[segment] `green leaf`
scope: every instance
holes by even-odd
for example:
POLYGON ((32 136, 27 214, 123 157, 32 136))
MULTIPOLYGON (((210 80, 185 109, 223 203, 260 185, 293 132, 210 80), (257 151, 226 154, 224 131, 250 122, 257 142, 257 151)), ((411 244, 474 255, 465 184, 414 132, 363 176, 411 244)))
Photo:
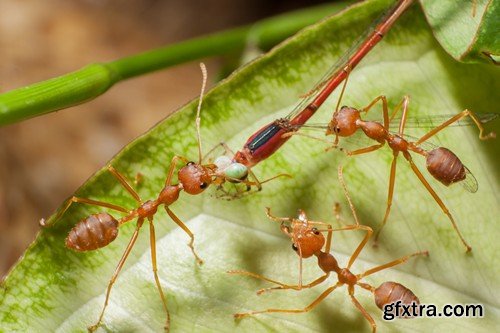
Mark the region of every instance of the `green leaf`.
MULTIPOLYGON (((195 246, 206 263, 198 268, 186 244, 188 237, 160 210, 156 217, 159 276, 168 299, 173 332, 294 331, 370 331, 368 323, 350 301, 344 288, 337 290, 309 313, 264 315, 235 322, 231 313, 270 308, 300 308, 306 306, 328 286, 336 283, 333 278, 313 289, 299 292, 283 291, 258 297, 254 290, 270 285, 249 278, 225 274, 228 269, 245 269, 292 285, 298 280, 298 258, 276 224, 266 218, 263 207, 271 207, 276 215, 293 216, 298 208, 304 209, 311 219, 335 222, 331 205, 337 201, 342 204, 344 223, 353 223, 336 175, 337 164, 345 165, 344 175, 362 223, 378 228, 384 214, 391 153, 388 148, 356 158, 347 158, 337 151, 324 152, 325 144, 295 136, 271 158, 253 169, 262 180, 284 171, 295 175, 292 180, 281 179, 265 184, 264 191, 240 200, 227 201, 217 200, 208 192, 194 197, 183 193, 171 208, 197 236, 195 246)), ((476 128, 452 127, 438 135, 434 141, 453 150, 475 175, 480 185, 478 193, 469 194, 459 185, 446 188, 429 176, 419 155, 414 158, 448 206, 473 250, 471 254, 466 254, 448 220, 414 175, 404 160, 399 162, 393 210, 377 250, 368 245, 352 268, 355 273, 419 250, 430 250, 430 258, 415 258, 408 263, 370 276, 364 281, 376 286, 385 281, 398 281, 414 291, 424 304, 482 303, 485 308, 485 318, 425 318, 385 322, 370 293, 358 288, 355 295, 376 321, 380 331, 493 331, 500 320, 498 294, 500 270, 498 233, 499 195, 498 142, 479 142, 476 128)), ((205 97, 202 112, 203 146, 205 150, 224 139, 234 150, 242 146, 246 138, 271 120, 285 115, 301 94, 305 93, 389 2, 380 0, 359 4, 304 31, 222 82, 205 97)), ((96 320, 104 300, 105 287, 134 229, 133 223, 123 226, 117 239, 107 247, 90 253, 76 253, 64 248, 64 238, 77 221, 102 209, 75 204, 55 226, 43 230, 5 281, 0 307, 0 324, 5 331, 83 331, 96 320)), ((393 108, 405 94, 411 95, 410 116, 456 113, 466 108, 479 112, 495 111, 499 103, 495 97, 500 88, 500 72, 494 66, 461 64, 450 58, 435 41, 419 9, 415 5, 352 73, 342 104, 363 107, 380 94, 385 94, 393 108)), ((170 160, 175 153, 195 160, 197 154, 194 120, 196 102, 193 101, 126 147, 110 163, 131 179, 140 171, 145 179, 138 190, 143 199, 154 198, 162 188, 170 160)), ((143 230, 136 245, 114 287, 104 319, 104 329, 115 332, 159 332, 165 319, 151 270, 148 230, 143 230)), ((101 170, 77 191, 78 195, 134 208, 134 201, 106 170, 101 170)), ((347 232, 334 237, 333 251, 342 266, 362 238, 361 233, 347 232)), ((312 121, 327 122, 338 98, 338 92, 327 101, 312 121)), ((305 260, 305 282, 321 274, 314 260, 305 260)), ((408 134, 418 136, 423 130, 407 129, 408 134)), ((498 122, 489 129, 500 130, 498 122)), ((374 109, 371 116, 380 118, 374 109)))
POLYGON ((497 61, 500 54, 500 30, 498 22, 500 14, 500 1, 494 0, 478 0, 465 2, 452 0, 435 1, 431 0, 422 0, 421 2, 426 18, 433 29, 433 33, 444 49, 457 60, 467 62, 482 62, 491 63, 497 61))

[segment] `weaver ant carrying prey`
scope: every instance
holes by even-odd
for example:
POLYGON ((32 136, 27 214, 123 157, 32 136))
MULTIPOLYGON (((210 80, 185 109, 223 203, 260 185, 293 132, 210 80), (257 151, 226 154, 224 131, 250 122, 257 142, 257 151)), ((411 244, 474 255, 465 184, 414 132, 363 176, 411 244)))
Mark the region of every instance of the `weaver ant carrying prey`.
POLYGON ((194 249, 194 235, 169 207, 178 200, 181 190, 193 196, 202 193, 211 185, 222 186, 226 181, 242 183, 248 187, 257 186, 283 174, 259 183, 247 180, 248 168, 238 163, 228 162, 222 158, 216 159, 215 163, 202 164, 202 154, 200 128, 200 114, 202 101, 207 79, 205 64, 200 64, 203 75, 203 82, 199 101, 197 109, 196 126, 199 158, 197 162, 193 162, 181 156, 174 156, 171 161, 164 187, 155 199, 143 201, 124 176, 110 164, 107 169, 116 178, 123 187, 137 202, 137 206, 131 209, 110 203, 91 199, 72 196, 48 225, 43 218, 40 222, 43 227, 54 223, 63 216, 73 203, 80 203, 102 207, 120 212, 126 215, 118 219, 106 212, 92 214, 75 225, 66 238, 66 247, 79 252, 91 251, 105 247, 117 238, 119 226, 137 218, 137 222, 134 232, 113 274, 107 287, 105 301, 97 322, 89 327, 89 331, 95 331, 101 324, 105 310, 108 304, 111 290, 130 253, 136 242, 140 230, 146 219, 149 223, 151 258, 155 281, 166 315, 165 329, 169 331, 170 323, 170 317, 165 298, 160 282, 157 271, 155 230, 153 218, 159 207, 163 206, 169 216, 190 238, 189 246, 198 264, 204 263, 194 249), (178 184, 173 182, 173 176, 177 169, 178 184), (179 161, 186 164, 179 169, 177 165, 179 161))

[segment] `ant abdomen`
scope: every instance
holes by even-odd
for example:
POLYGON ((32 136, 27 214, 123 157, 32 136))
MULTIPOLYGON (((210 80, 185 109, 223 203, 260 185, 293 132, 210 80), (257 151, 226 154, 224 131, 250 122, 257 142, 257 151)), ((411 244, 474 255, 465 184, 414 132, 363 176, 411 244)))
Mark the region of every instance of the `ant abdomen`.
POLYGON ((97 214, 93 214, 79 222, 69 233, 65 243, 67 247, 79 252, 90 251, 104 247, 113 241, 117 237, 119 224, 117 220, 108 213, 101 213, 97 214))
MULTIPOLYGON (((402 304, 406 305, 410 305, 413 303, 419 306, 420 302, 418 298, 412 291, 401 284, 394 282, 383 282, 379 287, 375 289, 374 293, 376 306, 377 305, 380 309, 384 310, 384 306, 397 303, 398 301, 402 304)), ((412 315, 418 315, 418 310, 420 309, 416 308, 416 313, 411 312, 412 315)))
POLYGON ((439 147, 428 152, 426 162, 428 171, 438 180, 445 185, 448 186, 456 182, 463 181, 466 177, 466 168, 457 156, 451 151, 443 147, 439 147))

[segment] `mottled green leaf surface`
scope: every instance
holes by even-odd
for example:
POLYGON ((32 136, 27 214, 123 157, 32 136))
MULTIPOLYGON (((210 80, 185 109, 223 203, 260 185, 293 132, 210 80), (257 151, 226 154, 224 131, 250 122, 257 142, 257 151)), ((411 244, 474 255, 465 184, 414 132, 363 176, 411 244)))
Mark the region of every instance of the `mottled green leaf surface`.
POLYGON ((476 0, 467 1, 445 0, 440 1, 428 0, 421 0, 422 5, 426 18, 433 29, 433 33, 445 50, 457 60, 468 62, 492 62, 488 55, 490 55, 497 61, 500 54, 500 26, 499 22, 500 12, 500 1, 496 0, 476 0))
MULTIPOLYGON (((156 218, 160 276, 172 315, 172 332, 263 332, 348 332, 369 331, 369 325, 351 303, 344 288, 338 290, 310 313, 297 315, 275 314, 234 322, 231 313, 271 307, 296 308, 306 306, 329 285, 336 282, 332 279, 315 289, 301 292, 283 292, 257 297, 253 291, 268 285, 248 278, 226 275, 225 270, 245 269, 289 283, 297 282, 298 260, 287 239, 280 234, 278 226, 265 218, 264 207, 270 206, 278 216, 294 215, 298 208, 304 208, 312 219, 334 222, 332 203, 341 202, 345 223, 352 220, 336 177, 337 164, 345 164, 345 177, 362 222, 377 229, 384 213, 391 152, 387 148, 371 154, 349 159, 335 151, 324 153, 324 144, 296 136, 275 155, 253 170, 263 179, 283 171, 295 175, 292 180, 277 180, 266 185, 262 192, 240 200, 226 201, 216 200, 209 191, 194 198, 184 193, 172 207, 197 236, 196 247, 206 263, 198 268, 186 244, 188 237, 160 211, 156 218)), ((487 309, 482 319, 430 318, 384 322, 369 293, 358 289, 357 297, 372 315, 383 332, 433 331, 478 332, 493 331, 500 320, 499 300, 499 203, 498 142, 480 142, 474 128, 454 127, 442 133, 435 141, 455 151, 474 174, 480 185, 477 194, 470 194, 458 185, 447 188, 429 178, 454 215, 473 252, 467 256, 449 222, 403 160, 399 163, 393 211, 377 250, 367 247, 352 269, 357 272, 418 250, 430 250, 430 258, 418 258, 405 265, 381 272, 365 280, 375 285, 385 281, 399 281, 414 291, 423 303, 481 303, 487 309)), ((221 83, 206 96, 203 107, 202 132, 205 150, 222 139, 235 149, 239 148, 250 134, 271 120, 286 114, 300 95, 305 93, 372 20, 389 1, 372 1, 354 7, 303 32, 221 83)), ((96 320, 104 299, 106 285, 133 230, 133 224, 123 226, 117 240, 104 249, 85 254, 75 253, 64 248, 64 238, 75 222, 100 208, 75 205, 55 227, 43 231, 5 281, 0 307, 0 325, 4 331, 82 331, 96 320)), ((434 39, 419 8, 415 7, 407 13, 389 34, 351 75, 343 104, 362 107, 381 94, 385 94, 394 107, 406 93, 411 95, 410 115, 455 113, 467 108, 479 112, 494 112, 499 108, 500 72, 492 66, 459 64, 445 53, 434 39)), ((110 163, 131 178, 139 171, 146 177, 138 191, 144 199, 153 197, 162 187, 169 162, 174 154, 182 154, 194 160, 197 156, 194 123, 195 102, 189 104, 126 147, 110 163)), ((144 228, 138 242, 113 290, 103 329, 114 332, 157 332, 162 330, 164 316, 151 271, 148 230, 144 228)), ((134 202, 107 172, 101 170, 77 191, 77 195, 133 207, 134 202)), ((363 236, 353 232, 335 236, 334 251, 342 265, 363 236)), ((327 121, 336 102, 336 93, 317 114, 313 122, 327 121)), ((305 281, 318 276, 320 272, 312 258, 305 266, 305 281)), ((423 130, 408 129, 408 134, 419 135, 423 130)), ((417 164, 424 169, 423 161, 416 155, 417 164)), ((498 123, 489 128, 499 130, 498 123)), ((380 118, 375 110, 372 117, 380 118)))

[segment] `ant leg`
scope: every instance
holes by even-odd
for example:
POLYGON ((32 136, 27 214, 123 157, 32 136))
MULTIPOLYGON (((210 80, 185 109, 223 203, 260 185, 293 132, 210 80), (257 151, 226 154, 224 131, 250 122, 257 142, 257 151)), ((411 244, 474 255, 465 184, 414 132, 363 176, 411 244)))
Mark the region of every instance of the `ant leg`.
MULTIPOLYGON (((262 181, 260 181, 260 184, 263 184, 278 178, 281 177, 292 178, 294 177, 290 174, 285 173, 281 173, 279 174, 274 176, 270 178, 266 179, 262 181)), ((255 176, 254 177, 255 179, 255 176)))
POLYGON ((300 289, 298 285, 288 285, 255 273, 250 272, 241 270, 231 270, 226 272, 229 273, 227 274, 248 276, 278 285, 280 287, 274 287, 261 289, 257 291, 257 294, 260 295, 266 292, 273 290, 284 290, 288 289, 297 290, 311 288, 317 285, 326 280, 330 273, 324 275, 310 283, 302 286, 300 289))
POLYGON ((244 183, 248 185, 252 185, 257 186, 257 191, 260 191, 262 188, 262 184, 269 182, 280 177, 293 178, 293 176, 289 174, 285 173, 281 173, 269 178, 262 181, 259 181, 258 179, 253 172, 249 169, 248 171, 249 173, 255 181, 256 182, 245 181, 241 181, 244 183))
POLYGON ((333 230, 330 224, 326 224, 327 226, 327 237, 325 245, 325 252, 328 253, 330 252, 332 239, 333 235, 333 230))
POLYGON ((288 287, 288 285, 282 283, 275 280, 273 280, 262 275, 246 271, 240 270, 231 270, 226 272, 229 274, 236 275, 241 275, 248 276, 268 282, 284 287, 288 287))
POLYGON ((409 105, 410 97, 405 95, 400 105, 402 105, 402 115, 399 126, 398 134, 401 136, 403 136, 404 132, 404 127, 406 123, 407 118, 406 118, 409 105))
POLYGON ((174 214, 172 210, 165 206, 166 207, 164 207, 167 213, 176 224, 183 229, 186 234, 190 237, 190 241, 188 245, 190 248, 192 252, 195 257, 195 259, 199 265, 203 264, 203 260, 198 256, 194 248, 194 236, 193 234, 187 226, 174 214))
MULTIPOLYGON (((67 200, 64 207, 57 214, 51 223, 47 223, 47 222, 44 218, 40 219, 39 223, 41 227, 47 227, 57 222, 70 207, 74 203, 80 203, 108 208, 125 213, 129 213, 129 210, 123 207, 109 203, 104 202, 80 197, 73 196, 67 200)), ((117 171, 114 167, 108 165, 107 169, 133 197, 137 201, 142 204, 142 202, 139 196, 133 188, 129 184, 123 175, 117 171)))
POLYGON ((360 226, 359 220, 357 216, 355 208, 353 204, 344 179, 343 174, 343 169, 342 165, 338 165, 338 178, 341 185, 343 189, 345 197, 346 197, 352 213, 356 223, 356 225, 360 226))
POLYGON ((224 188, 221 184, 217 187, 215 196, 218 200, 219 199, 230 201, 235 199, 239 199, 243 197, 249 193, 247 192, 243 192, 238 189, 235 184, 231 184, 236 192, 232 193, 224 188))
POLYGON ((308 312, 316 306, 332 292, 342 284, 338 283, 328 288, 321 294, 309 305, 302 309, 270 309, 259 311, 253 311, 245 313, 238 313, 234 314, 234 318, 238 319, 263 313, 301 313, 308 312))
POLYGON ((303 266, 303 259, 302 250, 300 245, 300 243, 298 247, 299 261, 299 272, 298 287, 300 291, 302 288, 302 284, 303 266))
POLYGON ((381 143, 379 144, 378 144, 363 148, 352 151, 344 150, 346 149, 340 148, 341 152, 342 151, 348 156, 358 155, 367 153, 380 149, 384 144, 385 143, 381 143))
POLYGON ((139 204, 143 204, 141 199, 137 193, 131 186, 127 181, 125 177, 112 166, 108 164, 107 168, 108 170, 121 184, 134 198, 139 204))
POLYGON ((155 280, 155 283, 159 292, 165 312, 166 312, 166 318, 165 331, 169 331, 170 325, 170 315, 167 306, 166 299, 164 295, 158 275, 157 270, 156 244, 155 229, 152 217, 149 217, 150 241, 152 268, 155 280))
POLYGON ((329 145, 332 145, 331 147, 329 147, 326 149, 327 151, 333 149, 337 147, 335 146, 333 146, 331 140, 324 139, 300 132, 287 132, 281 136, 281 138, 285 138, 290 137, 296 135, 305 137, 319 141, 326 143, 329 145))
POLYGON ((428 251, 421 251, 408 255, 404 256, 398 259, 394 260, 390 262, 370 269, 360 274, 356 275, 356 276, 358 280, 382 270, 399 265, 408 261, 411 257, 422 255, 427 256, 429 255, 428 251))
POLYGON ((393 111, 389 117, 389 122, 393 122, 392 121, 397 113, 400 111, 403 105, 404 104, 409 102, 410 97, 408 96, 404 96, 402 100, 394 107, 393 111))
POLYGON ((390 176, 387 201, 386 210, 381 226, 377 232, 376 231, 374 242, 374 246, 376 246, 378 241, 378 238, 387 221, 391 209, 394 190, 395 184, 395 177, 396 173, 397 159, 399 152, 397 151, 393 151, 393 160, 391 165, 390 176))
POLYGON ((295 219, 288 217, 277 217, 271 214, 271 209, 270 207, 266 207, 266 213, 267 217, 273 221, 280 223, 285 222, 291 222, 295 219))
POLYGON ((360 229, 366 231, 365 236, 351 256, 347 265, 347 269, 349 269, 357 258, 369 239, 372 235, 373 231, 370 227, 362 225, 359 221, 356 211, 345 182, 343 176, 343 167, 339 164, 338 171, 338 177, 350 207, 351 211, 356 223, 354 230, 360 229))
POLYGON ((444 212, 448 217, 452 224, 461 241, 466 248, 466 252, 470 252, 472 249, 470 245, 466 242, 459 230, 454 219, 449 211, 446 206, 424 177, 412 160, 411 155, 407 152, 403 152, 404 157, 408 160, 412 169, 421 182, 444 212))
POLYGON ((217 194, 217 198, 221 199, 230 200, 241 198, 245 196, 262 190, 262 184, 269 182, 277 178, 281 177, 292 178, 293 176, 285 173, 281 173, 270 178, 260 181, 256 177, 251 170, 248 170, 250 175, 256 180, 254 181, 250 181, 246 179, 244 180, 224 176, 224 179, 227 180, 233 181, 237 183, 241 183, 247 185, 247 190, 243 191, 236 187, 236 184, 233 184, 235 188, 235 193, 231 193, 228 191, 221 185, 216 189, 223 194, 217 194), (253 185, 257 187, 256 191, 251 191, 253 185))
POLYGON ((328 272, 311 282, 307 284, 302 284, 301 286, 297 285, 282 285, 278 287, 273 287, 261 289, 257 291, 257 295, 260 295, 266 292, 268 292, 278 290, 288 290, 290 289, 299 291, 299 290, 312 288, 317 285, 321 283, 327 279, 329 277, 330 273, 328 272))
POLYGON ((377 326, 374 320, 370 315, 359 302, 355 297, 354 294, 354 288, 349 288, 349 295, 351 299, 351 300, 356 307, 370 324, 372 328, 372 332, 374 333, 376 332, 376 328, 377 326))
POLYGON ((418 145, 427 140, 431 137, 435 135, 442 130, 447 127, 451 124, 460 120, 465 117, 469 116, 477 126, 480 132, 479 135, 480 140, 485 140, 497 137, 495 132, 491 132, 485 135, 483 133, 485 130, 480 121, 474 113, 466 109, 458 114, 452 117, 438 126, 433 129, 420 138, 419 140, 415 142, 415 145, 418 145))
POLYGON ((73 203, 79 203, 97 206, 103 207, 111 209, 125 213, 129 213, 129 210, 123 207, 109 203, 90 199, 86 198, 82 198, 73 196, 67 200, 64 207, 60 210, 49 224, 44 218, 40 219, 39 223, 41 227, 48 227, 54 224, 60 219, 73 203))
POLYGON ((88 328, 89 332, 94 332, 101 324, 104 313, 109 301, 110 292, 112 287, 116 280, 135 243, 138 237, 139 231, 143 224, 144 220, 142 217, 137 222, 136 228, 117 266, 109 282, 107 287, 106 292, 105 302, 99 317, 97 323, 89 327, 88 328))
POLYGON ((261 191, 262 189, 262 182, 260 182, 253 172, 252 170, 248 169, 248 171, 249 175, 253 178, 255 182, 255 186, 257 187, 257 191, 261 191))
POLYGON ((387 100, 385 95, 381 95, 377 97, 365 107, 360 110, 363 112, 368 113, 368 112, 378 101, 382 101, 383 114, 384 122, 384 128, 388 129, 389 124, 388 107, 387 100))
MULTIPOLYGON (((374 246, 377 246, 378 238, 381 232, 387 221, 390 211, 392 204, 395 182, 395 178, 397 163, 397 159, 399 152, 393 149, 393 160, 391 166, 389 187, 388 192, 388 196, 386 210, 382 224, 380 228, 377 232, 375 236, 374 242, 374 246)), ((404 127, 406 123, 406 119, 410 98, 409 96, 404 96, 403 100, 400 103, 396 108, 391 118, 391 120, 397 110, 402 106, 402 116, 399 125, 399 129, 398 134, 403 137, 404 131, 404 127)), ((386 129, 388 130, 388 126, 386 129)))
POLYGON ((358 229, 366 231, 366 232, 365 236, 351 256, 348 263, 347 268, 347 269, 351 269, 350 268, 359 255, 362 250, 372 235, 373 231, 370 227, 362 225, 358 225, 354 230, 358 230, 358 229))
POLYGON ((366 283, 360 282, 358 282, 360 281, 356 282, 356 286, 357 285, 364 289, 373 293, 375 292, 376 288, 366 283))
POLYGON ((176 167, 177 161, 181 160, 182 161, 185 163, 188 163, 188 160, 184 157, 176 155, 172 158, 169 168, 168 175, 165 183, 167 186, 171 185, 172 178, 176 167))
MULTIPOLYGON (((250 176, 254 179, 254 182, 237 180, 240 182, 242 182, 250 186, 255 186, 257 187, 257 191, 260 191, 262 188, 262 184, 266 183, 279 177, 286 177, 291 178, 292 176, 288 174, 284 173, 279 174, 263 181, 259 181, 259 180, 256 176, 251 169, 247 169, 250 176)), ((226 153, 228 153, 232 155, 236 155, 235 154, 225 142, 221 142, 220 145, 225 149, 226 153)))

